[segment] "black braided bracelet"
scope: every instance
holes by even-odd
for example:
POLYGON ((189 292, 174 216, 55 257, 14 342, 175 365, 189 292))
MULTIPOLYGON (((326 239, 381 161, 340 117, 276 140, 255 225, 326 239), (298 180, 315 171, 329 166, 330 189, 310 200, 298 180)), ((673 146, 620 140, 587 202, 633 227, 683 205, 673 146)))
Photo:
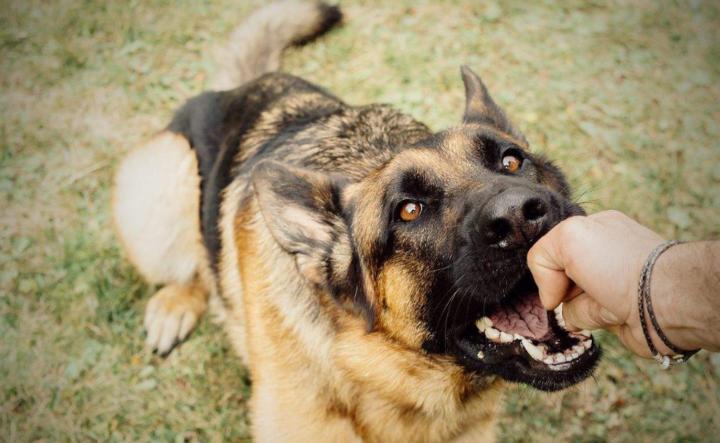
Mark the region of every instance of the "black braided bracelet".
POLYGON ((664 369, 668 368, 672 365, 678 363, 685 362, 700 350, 684 351, 671 343, 660 327, 655 315, 652 305, 650 294, 650 284, 652 272, 655 263, 661 254, 671 247, 682 242, 673 240, 664 242, 657 246, 650 254, 646 260, 640 276, 638 288, 638 304, 640 321, 645 339, 649 349, 656 361, 661 364, 664 369), (651 337, 645 316, 646 307, 652 325, 660 340, 670 349, 677 355, 669 356, 660 354, 654 344, 651 337))

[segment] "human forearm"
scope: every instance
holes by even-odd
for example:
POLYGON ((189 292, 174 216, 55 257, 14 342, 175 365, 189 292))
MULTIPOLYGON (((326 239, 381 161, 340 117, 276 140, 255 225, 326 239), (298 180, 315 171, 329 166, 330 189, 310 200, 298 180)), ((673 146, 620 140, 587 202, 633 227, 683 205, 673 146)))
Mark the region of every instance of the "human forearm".
POLYGON ((653 271, 651 285, 651 295, 653 303, 657 307, 659 324, 672 343, 681 348, 688 350, 700 348, 716 352, 720 350, 720 241, 707 241, 681 244, 668 249, 657 261, 653 271))

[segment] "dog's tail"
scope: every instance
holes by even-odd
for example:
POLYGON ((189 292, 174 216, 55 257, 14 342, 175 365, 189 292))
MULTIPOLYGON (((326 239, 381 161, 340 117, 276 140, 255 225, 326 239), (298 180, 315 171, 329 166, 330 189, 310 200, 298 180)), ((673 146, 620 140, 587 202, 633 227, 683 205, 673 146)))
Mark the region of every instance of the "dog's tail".
POLYGON ((282 51, 288 46, 304 44, 329 30, 343 18, 339 7, 316 1, 288 0, 273 3, 262 8, 255 12, 233 31, 228 44, 221 52, 219 62, 220 68, 211 86, 215 89, 231 89, 267 73, 279 69, 282 51))

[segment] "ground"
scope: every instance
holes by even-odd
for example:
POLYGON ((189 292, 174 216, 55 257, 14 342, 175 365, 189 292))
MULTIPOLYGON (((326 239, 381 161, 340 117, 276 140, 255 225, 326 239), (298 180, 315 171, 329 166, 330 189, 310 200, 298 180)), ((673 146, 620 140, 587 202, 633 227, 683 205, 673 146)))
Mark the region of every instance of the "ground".
MULTIPOLYGON (((113 171, 123 153, 165 125, 177 105, 203 90, 213 66, 212 50, 260 0, 106 2, 89 0, 1 1, 0 23, 0 441, 212 441, 248 439, 249 379, 217 326, 207 320, 170 358, 162 359, 144 351, 141 321, 144 304, 154 289, 145 284, 122 256, 109 219, 109 188, 113 171)), ((566 171, 580 201, 589 212, 616 207, 670 238, 689 240, 720 237, 720 4, 712 1, 483 1, 357 1, 341 1, 347 17, 344 25, 308 47, 288 51, 284 69, 322 84, 352 104, 387 101, 439 129, 458 122, 464 105, 458 66, 467 63, 483 76, 498 101, 525 132, 534 150, 548 154, 566 171)), ((502 441, 705 441, 720 436, 720 357, 703 352, 683 367, 664 372, 652 362, 632 358, 611 336, 599 335, 607 353, 594 378, 574 389, 550 396, 517 386, 507 395, 500 433, 502 441)))

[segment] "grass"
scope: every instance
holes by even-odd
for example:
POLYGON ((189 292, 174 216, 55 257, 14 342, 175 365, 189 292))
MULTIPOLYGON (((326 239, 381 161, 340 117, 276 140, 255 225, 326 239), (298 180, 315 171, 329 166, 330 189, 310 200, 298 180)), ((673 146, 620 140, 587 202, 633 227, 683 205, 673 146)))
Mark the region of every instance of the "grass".
MULTIPOLYGON (((141 328, 142 308, 154 288, 146 286, 123 258, 109 223, 109 190, 113 169, 124 152, 165 124, 178 104, 202 90, 213 67, 211 51, 260 0, 109 2, 71 0, 2 2, 0 20, 0 357, 0 441, 216 441, 248 438, 246 401, 251 392, 247 376, 218 327, 206 320, 188 342, 164 361, 143 351, 141 328)), ((284 68, 323 85, 351 103, 388 102, 418 117, 437 130, 460 121, 463 94, 457 67, 466 62, 479 72, 536 149, 546 153, 563 167, 588 211, 619 208, 668 237, 687 239, 720 237, 720 5, 711 1, 635 2, 555 1, 341 1, 348 17, 344 26, 309 46, 289 51, 284 68)), ((688 366, 664 373, 652 363, 633 358, 609 335, 600 335, 607 353, 594 379, 577 388, 550 396, 517 386, 508 393, 500 435, 503 441, 703 441, 716 439, 720 431, 720 357, 701 352, 688 366)))

